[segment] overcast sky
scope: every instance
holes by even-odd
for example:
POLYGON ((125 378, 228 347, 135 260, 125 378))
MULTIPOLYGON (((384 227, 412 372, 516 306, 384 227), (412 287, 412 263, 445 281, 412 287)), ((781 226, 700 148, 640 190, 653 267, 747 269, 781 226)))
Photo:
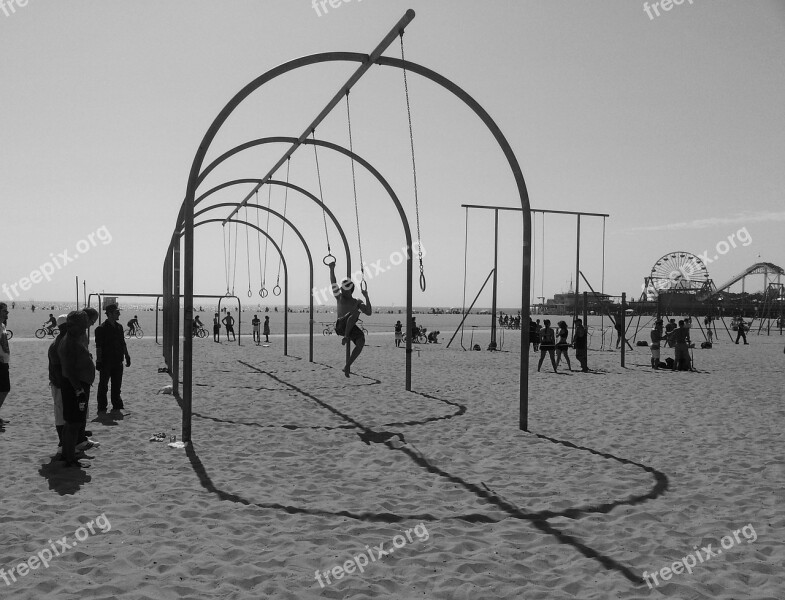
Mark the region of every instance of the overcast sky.
MULTIPOLYGON (((409 7, 418 14, 405 33, 406 58, 443 74, 472 95, 491 115, 513 147, 524 174, 533 208, 607 213, 604 291, 637 297, 654 263, 667 252, 684 251, 707 257, 710 277, 719 284, 759 260, 785 265, 785 135, 785 2, 770 0, 686 0, 667 11, 633 0, 574 1, 354 0, 314 7, 309 0, 140 0, 132 2, 116 0, 5 0, 0 11, 0 197, 2 220, 0 281, 3 299, 73 300, 74 276, 86 279, 89 291, 159 293, 163 257, 184 195, 193 157, 207 129, 225 104, 251 80, 292 58, 327 51, 370 52, 409 7)), ((427 291, 415 290, 415 306, 460 306, 463 294, 465 214, 461 203, 520 206, 510 168, 487 129, 457 98, 426 79, 409 74, 427 291)), ((259 89, 233 113, 208 151, 208 161, 243 142, 269 136, 299 136, 355 69, 357 63, 335 63, 296 70, 259 89)), ((354 149, 388 179, 417 235, 408 129, 402 72, 377 65, 352 89, 351 110, 354 149)), ((196 229, 196 293, 225 293, 227 286, 241 296, 279 283, 277 254, 269 247, 264 274, 264 238, 232 228, 232 253, 226 260, 222 225, 208 224, 196 229)), ((357 189, 363 256, 370 267, 371 300, 399 305, 405 301, 405 267, 392 265, 405 241, 397 211, 381 186, 358 166, 357 189)), ((567 291, 575 271, 575 217, 535 217, 533 297, 567 291)), ((338 216, 358 260, 350 161, 326 149, 319 153, 324 201, 338 216)), ((520 213, 501 214, 498 304, 512 308, 520 305, 522 228, 520 213)), ((291 191, 286 214, 306 238, 314 257, 316 288, 327 284, 325 232, 321 212, 314 203, 291 191)), ((492 212, 470 212, 467 299, 473 298, 493 265, 492 212)), ((241 153, 209 175, 200 192, 235 178, 261 178, 288 147, 273 143, 241 153)), ((603 286, 603 218, 582 219, 581 268, 597 290, 603 286)), ((301 242, 288 230, 282 243, 290 272, 290 303, 308 302, 308 265, 301 242)), ((290 181, 319 196, 312 147, 301 147, 291 161, 290 181)), ((317 137, 348 147, 346 106, 342 102, 316 131, 317 137)), ((239 184, 211 196, 203 205, 241 201, 252 187, 239 184)), ((342 269, 346 262, 338 235, 331 225, 329 241, 342 269)), ((271 207, 283 212, 284 188, 272 185, 271 207)), ((267 231, 280 244, 282 222, 272 217, 267 231)), ((268 205, 267 188, 261 189, 258 203, 268 205)), ((385 54, 400 57, 397 40, 385 54)), ((215 209, 211 218, 226 217, 228 209, 215 209)), ((487 290, 479 304, 491 305, 487 290)))

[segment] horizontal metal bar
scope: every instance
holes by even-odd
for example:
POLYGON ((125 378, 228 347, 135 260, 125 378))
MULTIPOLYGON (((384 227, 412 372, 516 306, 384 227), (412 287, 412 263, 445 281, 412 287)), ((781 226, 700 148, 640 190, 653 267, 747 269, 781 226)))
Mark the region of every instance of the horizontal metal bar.
POLYGON ((403 34, 404 28, 415 18, 415 12, 409 8, 404 15, 369 55, 367 60, 363 63, 358 68, 324 108, 299 137, 296 141, 262 179, 261 183, 257 184, 251 192, 247 195, 236 209, 223 221, 224 225, 235 215, 293 154, 296 150, 343 98, 357 81, 365 74, 382 54, 398 36, 403 34))
MULTIPOLYGON (((544 213, 563 214, 587 216, 610 217, 609 214, 572 211, 562 211, 530 208, 530 212, 535 213, 544 213)), ((517 211, 521 212, 523 208, 497 206, 462 204, 461 207, 468 208, 517 211)))

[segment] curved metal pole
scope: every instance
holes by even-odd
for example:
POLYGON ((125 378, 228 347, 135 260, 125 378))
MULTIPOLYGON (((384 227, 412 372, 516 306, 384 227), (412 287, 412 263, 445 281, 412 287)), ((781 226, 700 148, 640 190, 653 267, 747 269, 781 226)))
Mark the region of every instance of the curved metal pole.
MULTIPOLYGON (((347 274, 351 277, 351 254, 349 248, 348 240, 342 227, 332 211, 315 196, 306 190, 294 184, 282 181, 274 180, 269 180, 267 183, 271 185, 279 185, 297 191, 321 207, 329 217, 335 226, 343 242, 347 263, 347 274)), ((229 181, 216 186, 199 196, 195 201, 195 206, 214 193, 235 185, 251 183, 258 183, 263 180, 256 178, 244 178, 229 181)), ((183 227, 179 221, 178 226, 183 227)))
MULTIPOLYGON (((313 327, 314 319, 313 296, 314 272, 312 256, 308 245, 304 237, 292 222, 276 211, 263 206, 248 203, 246 207, 268 212, 279 218, 290 227, 299 238, 305 250, 309 265, 309 290, 311 290, 310 297, 309 356, 309 362, 313 362, 313 327)), ((212 205, 194 214, 195 218, 202 214, 218 208, 227 207, 236 207, 241 203, 221 203, 212 205)), ((284 319, 285 324, 284 331, 284 355, 287 355, 288 343, 288 305, 287 303, 284 319)), ((269 240, 270 236, 265 233, 269 240)))
MULTIPOLYGON (((317 54, 299 58, 277 66, 249 83, 232 98, 214 120, 202 140, 192 162, 183 208, 185 223, 185 245, 186 259, 185 290, 188 300, 192 300, 193 288, 193 226, 194 202, 200 171, 206 155, 217 133, 231 114, 244 99, 267 82, 290 71, 309 65, 332 61, 366 62, 372 58, 368 55, 359 53, 337 52, 317 54)), ((531 216, 528 195, 520 166, 508 142, 488 113, 469 95, 448 79, 435 72, 410 62, 380 57, 376 59, 377 64, 407 69, 431 80, 456 95, 475 112, 491 131, 494 137, 501 147, 511 167, 519 192, 522 208, 523 231, 522 250, 523 257, 522 274, 522 318, 524 323, 528 322, 529 311, 531 216)), ((529 355, 528 328, 523 327, 521 333, 520 383, 520 428, 528 431, 528 361, 529 355)), ((190 402, 192 368, 191 343, 185 348, 184 371, 188 386, 186 403, 190 402)), ((411 353, 407 346, 407 355, 411 353)), ((408 274, 409 283, 412 277, 408 274)))
MULTIPOLYGON (((302 144, 310 144, 323 147, 347 156, 369 172, 380 183, 387 193, 398 211, 404 231, 406 243, 408 250, 406 254, 407 270, 407 289, 406 296, 407 300, 406 317, 407 328, 409 328, 412 318, 412 306, 413 300, 412 279, 413 273, 411 232, 405 211, 392 187, 377 169, 361 156, 340 145, 322 140, 306 139, 302 144)), ((213 161, 206 169, 204 175, 210 172, 223 162, 241 151, 260 145, 272 143, 294 143, 298 141, 295 137, 275 136, 250 141, 240 145, 226 152, 213 161)), ((412 353, 411 342, 411 336, 407 336, 406 342, 405 365, 405 389, 411 392, 412 353)), ((347 277, 351 277, 350 267, 347 262, 347 277)), ((325 205, 313 197, 316 202, 323 206, 325 205)), ((209 192, 199 197, 201 201, 209 192)), ((199 177, 201 182, 204 177, 199 177)))
MULTIPOLYGON (((230 220, 235 223, 242 224, 257 230, 268 238, 279 254, 283 265, 285 282, 284 290, 285 313, 284 311, 285 328, 286 328, 288 309, 288 268, 286 260, 278 244, 265 231, 253 224, 242 220, 230 220)), ((209 219, 194 225, 199 226, 209 223, 218 222, 223 223, 225 219, 209 219)), ((288 334, 285 332, 284 343, 284 355, 287 355, 288 349, 288 334)), ((190 339, 186 335, 184 340, 190 339)), ((180 234, 185 235, 184 232, 180 234)))

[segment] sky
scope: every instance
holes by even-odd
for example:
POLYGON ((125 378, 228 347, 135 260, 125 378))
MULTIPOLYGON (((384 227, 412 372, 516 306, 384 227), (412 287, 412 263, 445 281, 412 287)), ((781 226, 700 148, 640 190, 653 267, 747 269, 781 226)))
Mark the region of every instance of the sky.
MULTIPOLYGON (((523 171, 532 208, 609 214, 581 219, 580 269, 596 290, 636 298, 658 258, 677 251, 705 257, 709 275, 718 285, 758 261, 785 265, 785 135, 785 2, 772 0, 686 0, 668 10, 635 0, 485 0, 338 0, 314 7, 310 0, 156 1, 85 0, 4 0, 0 6, 0 205, 4 232, 0 239, 0 298, 7 300, 73 300, 75 278, 86 282, 87 292, 160 293, 162 266, 196 152, 213 120, 236 93, 255 78, 289 60, 316 53, 338 51, 369 53, 410 7, 417 12, 404 37, 406 59, 436 71, 464 89, 490 114, 512 147, 523 171)), ((452 307, 471 302, 493 267, 493 213, 462 208, 462 204, 521 207, 512 172, 488 129, 460 100, 429 80, 408 73, 426 292, 418 290, 416 263, 414 305, 452 307)), ((398 211, 378 181, 356 164, 356 213, 350 160, 325 148, 319 151, 321 195, 312 146, 302 146, 289 161, 289 181, 323 199, 344 228, 356 266, 359 261, 357 220, 371 301, 381 305, 404 305, 406 266, 399 263, 405 240, 398 211)), ((384 176, 403 206, 416 240, 417 222, 403 74, 398 68, 375 66, 351 89, 352 148, 384 176)), ((358 63, 336 62, 296 69, 255 91, 230 116, 208 149, 207 163, 243 142, 270 136, 298 137, 355 70, 358 63)), ((262 304, 282 304, 281 298, 257 294, 284 282, 276 252, 257 231, 213 222, 195 229, 195 294, 235 294, 262 304)), ((576 270, 576 217, 568 215, 534 215, 532 300, 569 290, 576 270)), ((260 189, 257 203, 285 214, 300 231, 313 256, 317 304, 329 301, 318 292, 328 286, 326 229, 319 206, 300 194, 277 184, 260 189)), ((502 212, 499 225, 498 305, 521 306, 522 217, 519 212, 502 212)), ((283 250, 290 277, 290 304, 308 304, 309 270, 303 243, 275 217, 250 209, 247 220, 260 225, 283 250)), ((237 178, 262 178, 289 146, 268 144, 241 152, 208 175, 199 192, 237 178)), ((348 147, 347 108, 342 101, 317 129, 315 137, 348 147)), ((244 200, 253 187, 242 183, 212 194, 198 208, 244 200)), ((330 224, 329 240, 341 273, 346 262, 337 230, 330 224)), ((217 207, 202 218, 226 218, 230 209, 217 207)), ((400 58, 398 39, 384 53, 400 58)), ((477 305, 491 306, 489 285, 477 305)), ((762 287, 762 280, 749 280, 746 291, 762 287)), ((273 178, 286 181, 285 166, 273 178)))

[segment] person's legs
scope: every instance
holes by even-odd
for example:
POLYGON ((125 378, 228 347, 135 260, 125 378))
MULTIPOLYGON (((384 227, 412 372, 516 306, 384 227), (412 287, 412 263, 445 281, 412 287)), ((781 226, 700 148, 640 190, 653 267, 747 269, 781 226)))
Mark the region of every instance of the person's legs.
POLYGON ((549 348, 548 351, 553 368, 554 372, 557 372, 557 368, 555 358, 555 349, 553 348, 549 348))
POLYGON ((342 345, 348 344, 352 337, 352 333, 354 329, 355 324, 359 318, 359 314, 349 314, 346 320, 346 326, 344 332, 344 336, 342 341, 342 345))
POLYGON ((537 370, 539 373, 542 364, 544 361, 544 359, 546 354, 546 350, 544 349, 541 350, 541 355, 538 364, 537 370))
POLYGON ((62 437, 65 421, 63 417, 62 394, 60 388, 50 384, 50 389, 52 394, 53 400, 55 424, 58 438, 58 446, 62 446, 62 437))
POLYGON ((80 423, 77 398, 70 381, 64 379, 61 390, 63 407, 63 415, 65 422, 63 429, 62 450, 61 459, 68 464, 75 461, 76 446, 80 427, 80 423))
POLYGON ((345 376, 349 378, 350 368, 353 363, 358 357, 362 351, 365 344, 365 339, 364 335, 361 331, 357 330, 359 335, 356 334, 352 336, 352 341, 354 341, 355 346, 351 353, 348 361, 345 366, 344 371, 345 376))
MULTIPOLYGON (((572 371, 569 357, 568 352, 566 348, 562 349, 562 353, 566 362, 568 366, 568 371, 572 371)), ((558 365, 558 360, 557 362, 557 367, 558 365)))
POLYGON ((99 382, 97 390, 97 410, 99 413, 106 412, 108 404, 107 395, 111 373, 111 366, 102 362, 102 368, 99 373, 99 382))
POLYGON ((111 368, 111 401, 113 410, 118 410, 124 408, 121 396, 122 381, 124 368, 122 362, 120 362, 111 368))

